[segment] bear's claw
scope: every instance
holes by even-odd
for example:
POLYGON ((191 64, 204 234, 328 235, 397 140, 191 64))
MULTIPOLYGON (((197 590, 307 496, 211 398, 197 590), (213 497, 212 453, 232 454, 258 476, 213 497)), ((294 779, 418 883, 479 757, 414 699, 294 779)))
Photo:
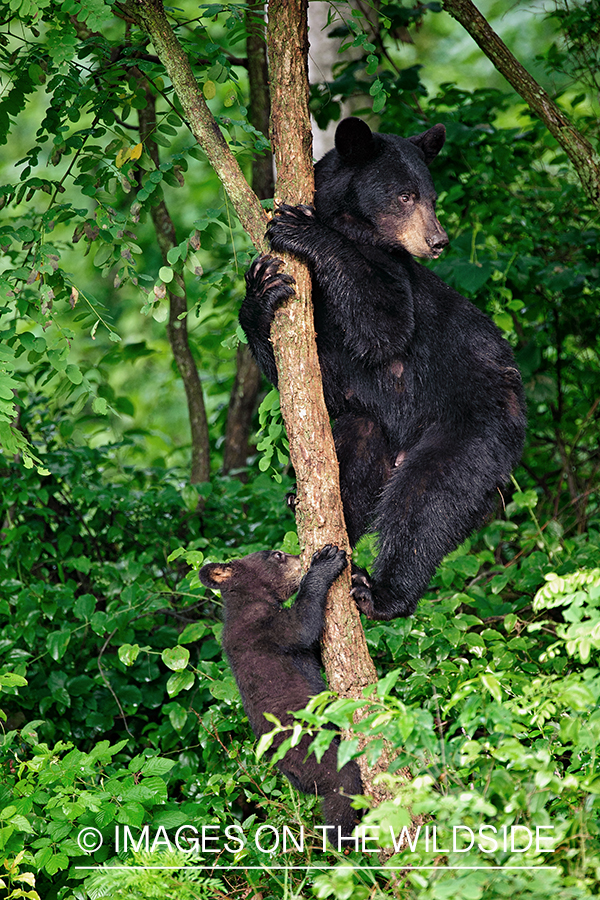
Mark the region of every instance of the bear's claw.
POLYGON ((353 564, 352 569, 352 582, 351 595, 360 611, 368 618, 374 618, 374 601, 371 586, 371 582, 367 572, 363 569, 353 564))

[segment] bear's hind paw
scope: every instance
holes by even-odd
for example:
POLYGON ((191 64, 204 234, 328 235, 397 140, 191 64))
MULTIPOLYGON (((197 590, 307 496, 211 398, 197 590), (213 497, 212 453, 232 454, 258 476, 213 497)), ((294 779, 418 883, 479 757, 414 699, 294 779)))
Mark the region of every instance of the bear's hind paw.
POLYGON ((368 618, 374 618, 374 603, 370 580, 367 572, 363 569, 353 564, 352 567, 352 581, 351 596, 354 600, 359 610, 368 618))

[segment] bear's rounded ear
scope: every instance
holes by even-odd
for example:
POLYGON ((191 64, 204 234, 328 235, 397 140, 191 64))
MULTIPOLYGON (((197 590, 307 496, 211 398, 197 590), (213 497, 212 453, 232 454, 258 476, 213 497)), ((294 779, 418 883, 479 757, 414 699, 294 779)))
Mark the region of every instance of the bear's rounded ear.
POLYGON ((420 148, 424 155, 426 164, 429 165, 438 154, 443 147, 446 137, 446 132, 444 124, 437 124, 428 130, 422 133, 409 137, 408 140, 420 148))
POLYGON ((214 564, 205 564, 200 570, 198 574, 201 581, 205 586, 215 590, 221 590, 226 586, 232 575, 233 571, 231 564, 214 564))
POLYGON ((371 130, 365 122, 356 117, 348 117, 341 121, 336 131, 335 138, 335 146, 337 151, 344 160, 351 163, 364 161, 375 152, 375 144, 371 130))

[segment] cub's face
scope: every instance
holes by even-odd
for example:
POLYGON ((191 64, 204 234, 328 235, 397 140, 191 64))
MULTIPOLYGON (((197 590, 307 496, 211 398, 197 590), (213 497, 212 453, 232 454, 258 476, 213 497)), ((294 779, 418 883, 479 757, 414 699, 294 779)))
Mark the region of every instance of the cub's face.
POLYGON ((230 562, 221 564, 207 564, 200 569, 199 578, 204 585, 214 590, 245 596, 250 600, 267 598, 282 602, 288 599, 299 587, 302 576, 300 557, 278 551, 261 551, 230 562))

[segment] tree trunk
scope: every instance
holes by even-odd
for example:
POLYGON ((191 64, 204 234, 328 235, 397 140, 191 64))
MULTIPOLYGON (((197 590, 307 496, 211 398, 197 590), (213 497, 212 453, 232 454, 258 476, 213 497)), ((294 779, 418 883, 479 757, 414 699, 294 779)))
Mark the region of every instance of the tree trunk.
MULTIPOLYGON (((290 258, 285 269, 296 278, 296 296, 277 312, 271 334, 278 368, 282 410, 290 444, 290 453, 298 482, 297 524, 305 562, 325 543, 334 543, 349 552, 339 488, 339 471, 321 381, 310 301, 311 282, 307 267, 290 258)), ((267 35, 270 71, 272 113, 270 133, 278 174, 278 196, 290 204, 313 201, 313 173, 308 105, 306 0, 270 0, 267 35)), ((266 218, 213 118, 196 83, 188 61, 169 24, 158 0, 129 0, 127 12, 140 18, 174 86, 190 127, 224 185, 241 222, 258 250, 268 249, 264 235, 266 218)), ((324 660, 330 687, 344 696, 362 698, 362 688, 376 680, 376 671, 368 652, 357 609, 350 599, 350 572, 348 567, 329 592, 324 640, 324 660)), ((367 770, 365 756, 360 761, 366 793, 383 796, 371 786, 374 770, 367 770)), ((378 770, 386 764, 382 758, 378 770)))
POLYGON ((589 198, 596 206, 600 206, 600 159, 589 142, 574 126, 544 90, 513 55, 470 0, 443 0, 443 8, 463 26, 499 71, 526 102, 533 113, 540 118, 568 155, 589 198))
MULTIPOLYGON (((191 466, 190 483, 195 484, 210 480, 210 450, 208 426, 201 382, 189 344, 187 326, 187 300, 184 278, 176 272, 174 279, 178 288, 178 294, 167 289, 169 304, 169 318, 167 333, 174 359, 182 379, 186 396, 191 432, 191 466)), ((139 73, 139 79, 143 85, 148 105, 138 111, 140 139, 157 169, 160 165, 158 146, 152 137, 156 124, 156 100, 145 78, 139 73)), ((159 248, 164 264, 168 265, 167 254, 170 249, 178 244, 174 224, 163 199, 150 209, 159 248)))
MULTIPOLYGON (((327 411, 324 400, 313 322, 310 275, 306 267, 293 257, 285 258, 286 271, 296 279, 296 296, 277 312, 271 333, 278 373, 281 405, 298 486, 296 512, 299 538, 307 565, 313 552, 329 542, 350 551, 339 490, 339 470, 327 411)), ((308 51, 307 0, 269 0, 267 38, 271 91, 271 141, 274 148, 277 174, 276 196, 289 204, 313 203, 314 175, 311 152, 312 142, 308 105, 308 51)), ((363 688, 377 680, 377 673, 369 653, 357 609, 350 597, 350 570, 349 566, 336 581, 328 594, 325 625, 322 642, 323 660, 330 689, 342 696, 363 699, 363 688)), ((364 754, 359 760, 364 790, 377 804, 390 794, 373 784, 374 776, 388 767, 389 747, 374 768, 369 768, 364 754)))
MULTIPOLYGON (((249 440, 254 412, 256 408, 261 382, 261 373, 246 344, 240 343, 237 348, 236 361, 236 373, 228 407, 222 469, 225 474, 237 470, 242 470, 246 466, 249 449, 249 440)), ((240 479, 245 482, 245 476, 240 472, 240 479)))

